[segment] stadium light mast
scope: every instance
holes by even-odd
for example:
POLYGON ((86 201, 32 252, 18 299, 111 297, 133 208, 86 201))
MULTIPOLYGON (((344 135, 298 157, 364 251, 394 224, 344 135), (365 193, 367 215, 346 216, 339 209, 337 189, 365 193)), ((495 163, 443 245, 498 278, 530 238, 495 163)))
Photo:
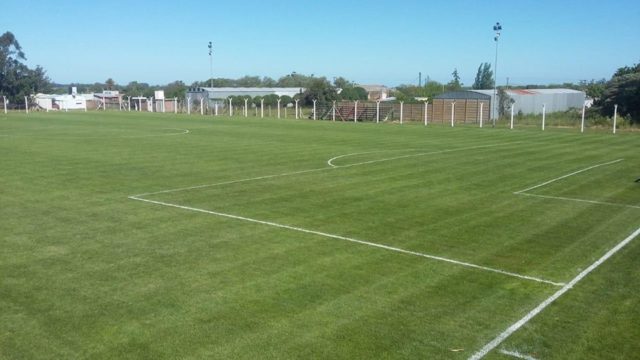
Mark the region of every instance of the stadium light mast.
POLYGON ((213 70, 212 51, 212 43, 210 40, 208 44, 210 63, 210 87, 213 87, 213 70))
POLYGON ((498 21, 493 27, 495 34, 494 40, 496 45, 495 50, 494 74, 494 96, 493 101, 494 99, 493 109, 494 109, 492 122, 492 126, 495 127, 496 120, 498 113, 498 108, 497 85, 497 72, 498 50, 498 41, 501 34, 502 28, 501 24, 498 21))

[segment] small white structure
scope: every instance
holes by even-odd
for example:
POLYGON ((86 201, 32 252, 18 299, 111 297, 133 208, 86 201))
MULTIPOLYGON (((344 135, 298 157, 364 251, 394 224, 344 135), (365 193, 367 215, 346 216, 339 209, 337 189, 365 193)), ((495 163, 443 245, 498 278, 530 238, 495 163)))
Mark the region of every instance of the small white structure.
POLYGON ((48 111, 51 110, 85 110, 87 106, 87 101, 86 97, 93 97, 93 94, 70 94, 60 95, 38 94, 35 97, 36 104, 41 108, 48 111))

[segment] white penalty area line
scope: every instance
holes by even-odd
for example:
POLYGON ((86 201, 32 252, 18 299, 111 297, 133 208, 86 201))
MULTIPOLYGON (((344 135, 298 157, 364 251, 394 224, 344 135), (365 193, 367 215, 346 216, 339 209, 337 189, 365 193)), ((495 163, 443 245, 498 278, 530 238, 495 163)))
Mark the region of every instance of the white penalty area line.
POLYGON ((600 201, 585 199, 555 196, 535 194, 527 193, 530 191, 547 185, 560 180, 594 169, 602 166, 611 165, 622 161, 625 159, 619 159, 612 161, 594 165, 544 182, 540 184, 513 193, 513 194, 534 197, 549 199, 570 201, 594 204, 640 209, 640 206, 634 205, 600 201))
POLYGON ((524 354, 522 354, 516 351, 512 351, 504 350, 505 349, 499 351, 499 352, 505 355, 511 356, 517 358, 527 360, 537 360, 537 359, 531 356, 524 354))
POLYGON ((596 168, 620 162, 625 159, 619 159, 612 161, 594 165, 568 174, 555 178, 534 186, 518 191, 514 192, 514 194, 521 194, 537 188, 539 188, 568 177, 576 175, 590 170, 596 168))
POLYGON ((566 284, 511 272, 447 258, 408 250, 381 244, 356 239, 338 235, 286 225, 280 224, 274 222, 266 221, 208 210, 159 201, 155 200, 145 199, 138 196, 129 196, 129 199, 170 207, 197 212, 250 222, 285 229, 351 242, 405 254, 426 258, 457 265, 496 273, 521 279, 557 286, 562 286, 566 284))
MULTIPOLYGON (((431 155, 452 152, 462 151, 502 146, 515 144, 520 142, 511 142, 507 143, 484 145, 474 146, 455 149, 449 149, 423 153, 406 155, 395 157, 368 161, 339 166, 331 164, 332 161, 339 158, 361 154, 374 153, 379 151, 343 155, 335 157, 327 161, 330 167, 326 167, 274 174, 228 181, 209 184, 205 184, 179 188, 170 189, 133 195, 129 197, 141 197, 153 195, 170 193, 193 190, 211 187, 268 179, 272 178, 289 176, 315 172, 331 170, 356 166, 366 165, 379 162, 388 161, 411 157, 431 155)), ((390 150, 393 151, 400 151, 398 150, 390 150)))
POLYGON ((506 339, 541 312, 548 306, 575 286, 581 280, 615 254, 629 243, 640 234, 640 227, 631 234, 606 253, 600 258, 579 274, 555 293, 545 300, 523 317, 509 327, 481 349, 470 357, 469 360, 477 360, 482 358, 502 343, 506 339))
MULTIPOLYGON (((433 155, 468 150, 487 148, 510 145, 519 143, 521 142, 510 142, 508 143, 481 145, 455 149, 450 149, 427 152, 397 156, 393 157, 367 161, 357 163, 342 165, 337 165, 333 164, 333 161, 341 158, 352 156, 383 152, 385 151, 375 151, 355 153, 348 154, 337 156, 328 160, 327 164, 334 168, 343 168, 370 164, 387 161, 397 160, 407 158, 422 156, 433 155)), ((389 152, 394 151, 412 151, 412 149, 407 149, 403 150, 389 150, 389 152)))

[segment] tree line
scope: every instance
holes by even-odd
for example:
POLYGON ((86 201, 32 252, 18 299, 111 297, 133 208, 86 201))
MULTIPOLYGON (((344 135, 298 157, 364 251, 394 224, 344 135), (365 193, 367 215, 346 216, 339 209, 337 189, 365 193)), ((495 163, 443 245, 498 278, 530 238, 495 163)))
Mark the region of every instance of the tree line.
MULTIPOLYGON (((131 96, 152 97, 155 90, 164 90, 166 98, 184 98, 188 87, 289 87, 305 88, 304 92, 290 99, 286 97, 281 98, 281 105, 299 99, 303 105, 308 106, 315 100, 322 104, 337 100, 366 100, 368 96, 366 90, 341 76, 330 81, 325 77, 318 77, 313 74, 305 75, 294 72, 276 79, 257 76, 245 76, 238 79, 218 78, 197 81, 188 86, 183 82, 178 80, 165 85, 151 85, 142 82, 132 81, 125 85, 118 85, 111 77, 103 83, 58 85, 53 84, 42 67, 37 65, 33 70, 24 64, 26 56, 15 36, 8 31, 0 36, 0 95, 4 95, 13 103, 19 103, 27 96, 38 93, 67 93, 70 86, 75 86, 80 93, 100 92, 104 90, 118 90, 131 96)), ((585 91, 587 95, 595 100, 592 111, 598 112, 604 116, 611 116, 617 104, 619 115, 629 117, 631 121, 640 124, 640 64, 618 68, 609 81, 605 79, 558 84, 515 86, 509 88, 567 88, 585 91)), ((492 89, 495 83, 490 63, 480 63, 472 87, 466 87, 461 82, 457 68, 453 70, 451 79, 447 84, 429 80, 423 85, 400 85, 393 89, 391 95, 400 101, 411 102, 422 101, 425 97, 430 99, 443 92, 470 89, 492 89)), ((252 103, 257 104, 262 100, 268 105, 277 105, 277 95, 251 99, 252 103)), ((245 98, 237 97, 233 101, 243 103, 245 98)), ((504 93, 504 87, 499 87, 500 93, 504 93)))

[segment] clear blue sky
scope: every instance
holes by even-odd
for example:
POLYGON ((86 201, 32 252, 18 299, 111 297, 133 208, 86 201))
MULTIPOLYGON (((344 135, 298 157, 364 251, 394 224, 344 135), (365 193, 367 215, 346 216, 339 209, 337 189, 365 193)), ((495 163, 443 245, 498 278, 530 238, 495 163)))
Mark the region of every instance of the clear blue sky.
POLYGON ((576 82, 582 80, 609 78, 618 67, 640 62, 640 0, 593 1, 512 0, 508 1, 364 1, 304 0, 181 1, 147 0, 125 1, 3 0, 0 9, 0 32, 9 31, 14 33, 27 55, 29 66, 42 65, 52 80, 59 83, 80 82, 85 83, 104 82, 108 77, 123 85, 134 80, 157 85, 180 79, 188 84, 209 78, 208 40, 214 42, 214 77, 236 78, 247 75, 278 77, 294 72, 328 77, 341 76, 360 83, 394 85, 417 82, 419 72, 433 80, 449 82, 453 69, 457 68, 464 84, 471 84, 481 61, 493 64, 495 53, 492 28, 496 21, 503 23, 503 32, 499 42, 498 83, 503 85, 509 76, 511 84, 576 82))

